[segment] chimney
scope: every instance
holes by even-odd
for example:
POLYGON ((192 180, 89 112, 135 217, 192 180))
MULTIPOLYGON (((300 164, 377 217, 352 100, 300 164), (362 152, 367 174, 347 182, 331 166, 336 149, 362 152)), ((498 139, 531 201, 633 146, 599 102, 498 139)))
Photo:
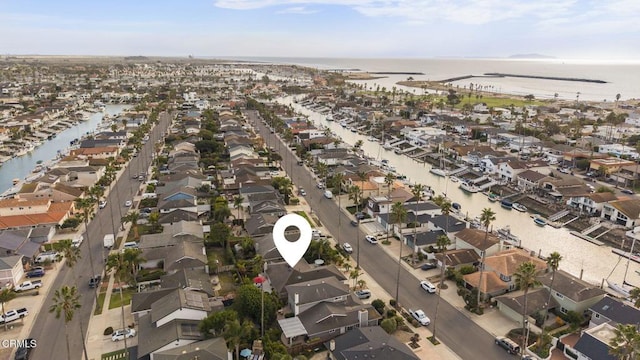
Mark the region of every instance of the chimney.
POLYGON ((330 341, 329 348, 331 352, 335 351, 335 340, 333 339, 331 340, 330 341))
POLYGON ((359 327, 367 327, 368 325, 368 311, 365 309, 361 309, 358 313, 359 327))

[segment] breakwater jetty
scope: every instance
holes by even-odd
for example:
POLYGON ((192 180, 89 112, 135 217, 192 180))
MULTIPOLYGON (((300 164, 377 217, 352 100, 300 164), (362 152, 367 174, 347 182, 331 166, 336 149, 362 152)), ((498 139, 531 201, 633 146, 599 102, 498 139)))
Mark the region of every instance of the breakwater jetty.
POLYGON ((456 77, 446 79, 438 81, 441 83, 446 83, 469 79, 476 78, 486 78, 490 77, 495 78, 510 77, 523 78, 538 79, 547 80, 566 81, 579 82, 596 83, 603 84, 608 83, 603 80, 593 79, 575 78, 563 77, 543 76, 533 75, 519 74, 497 73, 486 73, 482 75, 464 75, 456 77))

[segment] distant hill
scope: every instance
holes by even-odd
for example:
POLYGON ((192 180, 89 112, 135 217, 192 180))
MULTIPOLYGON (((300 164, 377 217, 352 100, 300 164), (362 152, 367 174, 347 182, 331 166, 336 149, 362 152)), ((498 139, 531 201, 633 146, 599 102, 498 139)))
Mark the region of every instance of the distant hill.
POLYGON ((538 54, 516 54, 508 57, 510 59, 555 59, 555 57, 551 56, 544 55, 538 54))

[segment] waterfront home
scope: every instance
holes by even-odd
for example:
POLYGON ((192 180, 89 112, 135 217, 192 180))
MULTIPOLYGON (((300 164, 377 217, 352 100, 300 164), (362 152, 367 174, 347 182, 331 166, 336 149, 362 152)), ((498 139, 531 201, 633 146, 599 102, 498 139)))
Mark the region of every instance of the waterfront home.
MULTIPOLYGON (((518 292, 508 293, 494 298, 497 304, 498 310, 510 320, 518 324, 518 326, 522 326, 522 319, 524 311, 524 291, 516 291, 518 292)), ((526 317, 528 322, 542 327, 543 323, 537 323, 534 317, 537 313, 544 312, 548 305, 552 308, 557 308, 558 305, 554 297, 552 297, 549 304, 546 303, 549 298, 549 291, 544 288, 538 288, 529 290, 526 301, 526 317)))
POLYGON ((614 327, 619 324, 636 324, 640 323, 640 309, 636 308, 632 304, 609 296, 605 296, 599 301, 591 306, 589 310, 591 314, 589 328, 593 328, 604 323, 606 323, 614 327))
POLYGON ((592 216, 599 216, 602 212, 606 203, 617 200, 617 196, 615 194, 608 192, 604 192, 600 193, 592 193, 584 195, 573 196, 568 199, 567 205, 578 209, 583 212, 592 216))
POLYGON ((631 228, 640 225, 640 199, 634 198, 623 198, 623 199, 611 201, 603 205, 602 211, 600 217, 616 224, 622 225, 627 228, 631 228))
POLYGON ((537 278, 544 287, 550 291, 553 299, 555 299, 558 305, 555 309, 556 313, 566 314, 571 311, 581 314, 585 314, 589 308, 601 301, 605 297, 606 292, 600 288, 562 270, 557 270, 554 275, 553 271, 548 271, 537 278))
POLYGON ((0 201, 0 229, 18 229, 49 225, 53 226, 60 225, 71 216, 74 207, 73 202, 52 203, 49 199, 31 200, 21 200, 25 202, 6 202, 21 199, 5 199, 0 201), (35 208, 23 205, 31 203, 38 204, 35 208), (43 208, 41 201, 47 201, 46 209, 43 208))
POLYGON ((485 231, 479 229, 465 228, 457 232, 453 237, 453 243, 455 243, 457 249, 472 249, 480 256, 485 252, 485 257, 496 254, 500 249, 500 239, 492 233, 485 233, 485 231), (486 240, 484 239, 486 234, 486 240))
POLYGON ((558 202, 566 202, 567 199, 578 196, 585 196, 592 193, 592 189, 587 186, 582 180, 570 175, 564 175, 558 172, 554 172, 554 177, 548 176, 539 181, 542 183, 540 188, 545 192, 547 196, 558 202))
POLYGON ((514 182, 518 174, 527 170, 528 170, 527 163, 523 161, 519 161, 507 161, 503 162, 498 165, 497 174, 501 180, 505 180, 509 182, 514 182))
POLYGON ((578 360, 587 360, 591 359, 606 360, 615 360, 619 358, 611 354, 610 342, 616 335, 616 328, 608 324, 602 324, 600 325, 583 331, 579 339, 575 345, 565 347, 564 353, 578 360))
POLYGON ((59 182, 54 183, 53 185, 47 182, 35 181, 37 182, 25 183, 16 195, 17 198, 29 200, 42 199, 49 199, 55 202, 60 202, 73 201, 84 194, 85 190, 81 187, 75 187, 59 182))
POLYGON ((446 264, 447 268, 459 269, 464 266, 473 266, 479 262, 480 257, 474 250, 470 249, 456 249, 454 250, 448 250, 445 254, 439 253, 435 253, 434 255, 439 267, 442 267, 444 259, 446 258, 446 264))
POLYGON ((76 157, 79 159, 104 159, 115 158, 118 156, 120 148, 116 147, 95 147, 91 148, 85 148, 73 149, 70 153, 70 157, 76 157))
POLYGON ((533 170, 528 169, 518 173, 515 178, 518 187, 524 191, 532 191, 536 189, 540 188, 542 179, 546 178, 548 176, 533 170))

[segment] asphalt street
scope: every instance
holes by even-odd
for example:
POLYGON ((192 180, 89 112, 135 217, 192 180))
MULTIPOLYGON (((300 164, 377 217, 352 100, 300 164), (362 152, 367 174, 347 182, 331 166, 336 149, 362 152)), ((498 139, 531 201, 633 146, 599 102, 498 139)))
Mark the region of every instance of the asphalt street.
MULTIPOLYGON (((272 146, 283 158, 282 166, 298 187, 302 187, 307 190, 306 200, 322 223, 340 243, 349 242, 354 248, 354 260, 360 246, 360 267, 369 274, 390 294, 396 294, 398 259, 392 259, 378 245, 369 244, 364 238, 364 233, 357 227, 350 225, 352 218, 340 211, 334 199, 326 199, 323 195, 324 190, 316 188, 317 182, 306 167, 297 165, 297 157, 262 123, 256 111, 247 111, 249 123, 254 124, 265 139, 267 145, 272 146)), ((437 338, 463 359, 485 359, 490 360, 515 358, 494 344, 494 338, 486 331, 443 299, 439 305, 437 325, 437 338)), ((400 270, 400 281, 399 302, 404 308, 423 309, 433 322, 429 327, 433 332, 433 325, 437 296, 427 293, 419 287, 419 280, 403 268, 400 270)))
POLYGON ((132 174, 146 173, 148 168, 151 163, 156 141, 163 139, 164 133, 170 124, 172 115, 163 112, 159 117, 159 122, 153 129, 149 135, 149 139, 136 157, 132 158, 125 170, 112 187, 107 199, 107 207, 98 210, 94 219, 89 223, 88 230, 84 234, 84 241, 81 245, 81 257, 73 269, 63 268, 55 280, 54 285, 45 300, 31 330, 30 337, 37 340, 37 345, 32 354, 34 359, 47 359, 56 360, 84 358, 82 344, 82 334, 87 334, 89 319, 92 313, 97 294, 97 289, 90 289, 87 282, 93 274, 103 274, 105 259, 108 253, 103 246, 103 238, 105 234, 116 233, 121 223, 120 219, 130 209, 124 206, 125 201, 132 200, 140 185, 140 181, 132 179, 132 174), (48 311, 53 302, 52 298, 55 290, 65 285, 70 286, 77 286, 80 296, 81 308, 76 311, 74 318, 68 325, 71 356, 67 356, 65 330, 63 318, 56 319, 55 315, 48 311), (90 266, 93 259, 93 268, 90 266))

